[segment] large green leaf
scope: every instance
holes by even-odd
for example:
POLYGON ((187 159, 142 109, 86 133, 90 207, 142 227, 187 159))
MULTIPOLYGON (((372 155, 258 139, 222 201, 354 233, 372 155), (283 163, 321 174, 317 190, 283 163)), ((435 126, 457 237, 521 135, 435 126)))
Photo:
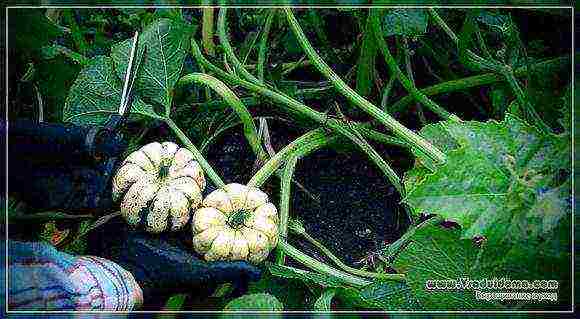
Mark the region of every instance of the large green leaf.
POLYGON ((344 305, 348 307, 355 307, 363 309, 388 310, 414 310, 421 308, 412 294, 408 285, 404 283, 388 281, 376 281, 368 285, 361 288, 357 288, 346 285, 341 280, 325 275, 289 267, 276 265, 271 265, 269 268, 272 274, 289 279, 300 280, 307 284, 329 289, 334 289, 335 296, 344 305))
POLYGON ((422 307, 408 284, 406 283, 387 281, 377 281, 360 289, 356 289, 351 287, 344 287, 337 289, 336 297, 349 307, 355 307, 365 309, 371 309, 388 311, 421 310, 422 307))
MULTIPOLYGON (((474 280, 486 278, 486 275, 479 266, 478 254, 480 249, 476 248, 471 240, 460 239, 460 231, 448 229, 436 225, 420 228, 415 232, 406 248, 397 256, 394 266, 397 271, 406 274, 407 282, 421 305, 427 310, 450 310, 454 311, 469 310, 484 310, 492 308, 501 309, 499 305, 478 300, 473 290, 460 288, 456 289, 435 289, 435 281, 448 280, 455 280, 460 285, 467 284, 466 280, 461 283, 462 277, 474 280)), ((454 288, 459 286, 453 285, 454 288)))
POLYGON ((82 68, 81 66, 75 63, 71 63, 68 59, 63 56, 58 56, 48 60, 42 60, 35 64, 36 70, 34 80, 38 85, 44 104, 44 109, 45 121, 52 122, 57 122, 62 120, 62 110, 65 103, 71 85, 75 80, 82 68))
MULTIPOLYGON (((107 120, 109 116, 118 112, 121 98, 121 90, 122 82, 116 77, 111 59, 104 56, 97 56, 91 60, 89 64, 80 73, 70 90, 66 100, 63 112, 63 120, 66 122, 72 122, 77 124, 94 125, 102 124, 107 120)), ((138 98, 134 97, 131 109, 126 110, 132 114, 136 114, 154 117, 158 117, 151 106, 146 104, 138 98)))
POLYGON ((250 283, 248 287, 248 293, 267 293, 274 296, 283 303, 286 310, 295 311, 302 311, 309 310, 308 306, 305 301, 311 298, 309 287, 303 282, 296 279, 277 276, 273 275, 270 271, 265 271, 260 280, 257 282, 250 283))
MULTIPOLYGON (((242 296, 231 301, 224 307, 224 311, 281 311, 284 309, 284 305, 275 297, 269 294, 265 293, 256 293, 242 296)), ((267 316, 273 318, 281 318, 281 314, 272 314, 272 313, 267 316)), ((230 314, 224 314, 221 318, 231 318, 237 316, 230 314)))
POLYGON ((525 310, 568 310, 571 303, 572 278, 571 263, 572 252, 571 247, 572 236, 571 229, 571 215, 566 215, 550 233, 544 233, 542 237, 535 238, 531 237, 525 242, 517 245, 509 244, 485 243, 486 248, 480 259, 481 268, 487 273, 486 278, 506 278, 522 280, 556 280, 559 286, 558 290, 557 301, 532 303, 525 306, 525 310))
POLYGON ((27 50, 36 50, 46 44, 51 40, 62 34, 62 31, 44 15, 43 9, 35 8, 11 8, 6 11, 9 25, 9 43, 11 48, 22 49, 24 54, 29 54, 27 50))
MULTIPOLYGON (((134 89, 147 102, 151 104, 157 103, 164 107, 167 116, 171 108, 174 87, 181 75, 184 61, 188 48, 191 29, 188 25, 176 20, 162 18, 155 21, 146 27, 139 37, 139 44, 135 62, 140 62, 138 73, 135 80, 134 89)), ((131 38, 116 45, 112 48, 111 56, 115 62, 116 71, 120 79, 124 79, 128 63, 133 39, 131 38)))
POLYGON ((448 159, 447 163, 432 173, 423 166, 419 164, 406 175, 405 182, 409 191, 404 200, 414 208, 415 213, 435 213, 460 224, 463 228, 463 238, 469 238, 480 235, 516 241, 527 238, 532 233, 548 232, 571 210, 567 201, 569 194, 560 190, 555 190, 561 183, 558 178, 560 172, 570 167, 570 147, 568 135, 543 134, 509 114, 503 122, 489 121, 484 123, 473 121, 461 123, 450 121, 429 125, 422 131, 422 135, 446 152, 448 159), (547 206, 550 210, 544 211, 547 206))
POLYGON ((394 35, 417 36, 425 33, 426 31, 428 20, 428 15, 424 9, 410 8, 396 8, 387 10, 383 18, 384 25, 383 28, 386 36, 394 35))

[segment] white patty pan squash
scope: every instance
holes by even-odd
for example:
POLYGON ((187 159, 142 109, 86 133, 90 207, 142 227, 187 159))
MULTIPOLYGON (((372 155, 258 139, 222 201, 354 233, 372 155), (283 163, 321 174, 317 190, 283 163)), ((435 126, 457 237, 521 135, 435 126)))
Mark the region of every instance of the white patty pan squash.
POLYGON ((203 201, 202 206, 194 214, 192 223, 193 233, 193 246, 195 251, 203 255, 207 261, 223 260, 227 261, 244 260, 256 265, 266 259, 270 251, 278 244, 278 219, 276 207, 268 201, 268 195, 256 188, 234 183, 232 183, 209 194, 203 201))
POLYGON ((202 192, 205 187, 205 180, 202 169, 190 151, 171 142, 158 143, 153 142, 130 154, 121 164, 113 179, 113 197, 115 201, 121 199, 120 210, 122 215, 130 225, 142 225, 148 232, 157 233, 167 230, 177 231, 189 222, 192 210, 197 208, 201 204, 202 198, 202 192))

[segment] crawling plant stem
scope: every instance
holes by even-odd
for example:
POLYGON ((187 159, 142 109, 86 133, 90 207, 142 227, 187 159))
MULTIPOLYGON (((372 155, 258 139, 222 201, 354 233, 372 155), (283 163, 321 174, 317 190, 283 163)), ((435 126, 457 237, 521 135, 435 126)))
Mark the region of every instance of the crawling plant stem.
MULTIPOLYGON (((533 105, 529 101, 524 91, 521 87, 515 75, 515 71, 508 65, 504 65, 494 60, 493 59, 478 29, 476 33, 477 39, 480 46, 488 58, 493 61, 489 62, 473 53, 469 49, 467 53, 473 58, 473 62, 480 65, 480 67, 492 70, 497 72, 503 76, 510 86, 515 94, 520 106, 526 110, 532 120, 539 128, 545 132, 551 132, 551 128, 545 123, 537 113, 533 105)), ((459 40, 457 36, 433 8, 429 8, 429 12, 438 25, 443 29, 456 44, 459 44, 459 40)), ((520 68, 523 73, 527 73, 528 67, 526 66, 520 68)))
POLYGON ((453 42, 457 44, 459 41, 459 39, 452 29, 451 29, 439 15, 434 8, 428 8, 429 13, 433 19, 444 31, 451 38, 453 42))
MULTIPOLYGON (((291 183, 297 162, 299 157, 293 156, 287 161, 283 171, 282 176, 280 195, 280 212, 279 233, 281 240, 287 240, 289 215, 291 198, 291 183)), ((278 248, 277 252, 276 263, 280 265, 284 265, 285 261, 285 254, 282 249, 278 248)))
POLYGON ((393 259, 397 255, 399 251, 407 245, 416 232, 418 230, 422 228, 434 225, 441 223, 444 219, 440 216, 435 216, 428 219, 410 228, 397 240, 388 246, 385 251, 383 255, 386 255, 389 259, 393 259))
MULTIPOLYGON (((317 115, 316 121, 321 124, 326 125, 350 139, 366 153, 369 157, 381 170, 400 193, 404 195, 404 190, 400 179, 394 171, 359 133, 354 130, 348 125, 343 125, 341 122, 334 119, 329 120, 327 116, 313 110, 307 106, 296 101, 286 96, 280 94, 279 96, 284 97, 286 106, 290 106, 288 102, 295 102, 303 115, 306 110, 307 115, 311 117, 317 115)), ((226 31, 226 8, 221 8, 218 20, 218 31, 227 56, 231 59, 238 68, 238 72, 245 76, 253 88, 253 92, 268 95, 264 93, 276 93, 272 91, 262 82, 257 79, 246 70, 237 58, 230 44, 226 31)), ((205 60, 194 41, 192 38, 192 49, 195 55, 198 59, 205 60)), ((245 82, 233 75, 225 73, 213 65, 215 71, 224 75, 229 75, 234 77, 234 82, 241 84, 245 82)), ((424 140, 391 118, 396 123, 413 136, 426 143, 424 140)), ((209 62, 207 66, 209 68, 211 64, 209 62)))
POLYGON ((532 121, 542 130, 545 132, 551 132, 551 128, 543 121, 536 111, 534 107, 530 102, 514 74, 513 70, 509 66, 505 66, 502 73, 507 81, 514 92, 520 106, 525 109, 530 116, 532 121))
MULTIPOLYGON (((316 111, 309 107, 283 94, 274 91, 260 84, 252 83, 241 79, 220 69, 205 59, 194 40, 191 43, 193 52, 200 64, 205 65, 207 69, 217 74, 233 84, 241 85, 247 89, 270 98, 285 106, 287 110, 293 113, 308 117, 322 125, 330 128, 346 137, 362 149, 367 155, 381 170, 397 189, 402 191, 402 185, 399 179, 390 167, 370 145, 366 140, 360 138, 359 134, 353 133, 353 128, 349 125, 340 120, 329 118, 326 114, 316 111)), ((409 131, 413 136, 422 139, 414 133, 409 131)))
POLYGON ((203 47, 206 53, 211 56, 214 56, 215 52, 215 45, 213 41, 214 21, 214 8, 202 8, 203 15, 202 20, 202 37, 203 47))
POLYGON ((171 118, 164 118, 164 120, 168 125, 181 142, 185 145, 187 149, 191 151, 195 159, 200 165, 209 178, 214 184, 216 187, 220 188, 225 186, 224 182, 221 178, 215 171, 199 151, 197 148, 186 135, 177 125, 171 118))
MULTIPOLYGON (((403 36, 402 40, 403 44, 403 49, 405 64, 406 71, 410 81, 414 88, 416 86, 412 66, 411 56, 407 37, 403 36)), ((423 112, 422 106, 418 103, 416 103, 416 108, 418 117, 422 126, 426 125, 426 119, 423 112)))
MULTIPOLYGON (((317 53, 309 42, 293 14, 291 9, 287 8, 285 10, 288 21, 297 39, 313 64, 320 72, 332 82, 336 89, 344 95, 351 101, 385 126, 397 136, 406 141, 412 146, 418 149, 435 162, 442 164, 446 162, 446 155, 425 140, 401 124, 389 115, 358 94, 343 81, 324 61, 317 53)), ((437 106, 434 111, 441 115, 445 115, 444 118, 449 118, 449 113, 437 106)))
POLYGON ((227 17, 227 7, 221 7, 218 16, 218 34, 222 45, 227 57, 232 63, 234 68, 238 74, 248 81, 255 83, 260 83, 260 80, 253 75, 245 69, 243 64, 239 60, 235 54, 233 48, 230 43, 228 38, 226 29, 227 17))
POLYGON ((294 259, 300 263, 306 266, 319 272, 339 279, 346 283, 356 287, 362 287, 370 284, 373 282, 359 277, 339 270, 329 266, 303 253, 285 241, 280 241, 278 245, 286 254, 294 259))
MULTIPOLYGON (((307 155, 314 151, 319 149, 337 140, 340 136, 331 133, 321 128, 310 131, 292 142, 285 147, 263 165, 258 172, 256 172, 248 184, 252 186, 259 187, 286 161, 292 156, 298 157, 302 157, 307 155)), ((394 179, 399 177, 395 176, 390 178, 391 182, 394 180, 393 186, 404 196, 405 192, 399 180, 394 179)), ((358 145, 368 154, 371 150, 365 149, 365 145, 360 145, 361 141, 357 141, 358 145)), ((356 133, 350 132, 348 133, 353 134, 349 137, 352 139, 360 139, 356 135, 356 133)), ((377 162, 382 159, 372 159, 377 162)))
POLYGON ((394 274, 378 273, 370 272, 354 268, 349 266, 345 264, 337 257, 327 248, 317 240, 311 236, 301 227, 292 227, 291 225, 290 230, 297 234, 301 236, 318 249, 322 252, 330 259, 340 268, 344 271, 356 275, 364 277, 386 280, 405 281, 405 276, 402 274, 394 274))
POLYGON ((238 97, 224 83, 210 75, 201 73, 191 73, 184 76, 179 80, 178 85, 186 85, 192 83, 196 83, 206 85, 212 89, 225 100, 227 104, 231 106, 234 111, 239 117, 243 125, 244 134, 250 145, 254 153, 259 160, 266 160, 267 155, 260 142, 255 124, 253 120, 252 116, 246 107, 238 97))
POLYGON ((258 58, 256 66, 256 71, 257 77, 262 83, 264 80, 264 72, 266 64, 267 57, 268 47, 267 43, 273 19, 275 15, 276 11, 270 10, 267 14, 265 22, 262 30, 262 34, 260 35, 260 39, 258 51, 258 58))
MULTIPOLYGON (((328 117, 325 113, 319 112, 300 102, 282 93, 274 91, 264 86, 246 81, 241 79, 236 76, 226 72, 213 64, 205 58, 194 40, 192 39, 191 43, 193 55, 195 56, 199 64, 204 66, 210 71, 214 73, 232 85, 239 85, 250 91, 263 95, 269 98, 280 105, 290 113, 307 117, 316 122, 322 125, 326 124, 328 117)), ((366 137, 373 138, 367 133, 372 132, 374 136, 383 134, 371 129, 362 129, 363 126, 359 125, 355 125, 357 130, 358 130, 366 137)), ((405 145, 409 145, 407 142, 405 145)), ((394 138, 390 140, 395 140, 394 138)))
POLYGON ((338 138, 336 135, 328 132, 321 128, 318 128, 303 135, 292 142, 276 153, 277 154, 269 159, 251 179, 248 183, 248 186, 260 187, 265 182, 288 158, 292 154, 298 154, 305 155, 314 150, 319 148, 338 138))
POLYGON ((412 82, 402 71, 397 64, 389 49, 386 41, 383 35, 382 28, 378 19, 377 10, 371 9, 371 25, 378 46, 384 57, 389 68, 398 78, 405 89, 417 100, 443 119, 446 120, 452 119, 453 120, 460 120, 457 116, 453 115, 420 92, 412 82))
MULTIPOLYGON (((388 106, 388 102, 389 96, 393 87, 395 83, 396 75, 391 75, 387 83, 384 88, 382 93, 381 104, 383 111, 387 112, 388 106)), ((391 113, 392 115, 392 112, 388 112, 391 113)))
MULTIPOLYGON (((420 90, 424 95, 435 95, 467 89, 471 88, 505 81, 507 78, 495 73, 487 73, 479 75, 464 78, 440 83, 420 90)), ((560 57, 538 63, 529 67, 534 68, 548 69, 550 70, 558 68, 570 61, 570 57, 560 57)), ((408 105, 413 102, 414 98, 412 95, 406 95, 391 106, 392 112, 402 111, 408 105)), ((527 72, 527 68, 525 66, 514 69, 514 77, 525 76, 527 72)))

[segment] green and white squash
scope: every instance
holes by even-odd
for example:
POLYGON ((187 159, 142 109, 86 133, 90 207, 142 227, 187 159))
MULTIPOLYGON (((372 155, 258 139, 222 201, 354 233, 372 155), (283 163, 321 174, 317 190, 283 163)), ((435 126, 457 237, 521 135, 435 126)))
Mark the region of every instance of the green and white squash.
POLYGON ((203 256, 208 261, 223 260, 227 261, 244 260, 256 264, 265 260, 272 249, 278 244, 278 219, 276 207, 270 203, 266 194, 255 187, 232 183, 209 194, 203 201, 202 206, 194 214, 192 222, 194 250, 203 256))
POLYGON ((206 183, 203 171, 189 150, 171 142, 158 143, 153 142, 132 153, 122 162, 113 179, 113 197, 115 201, 121 200, 120 207, 121 214, 130 225, 142 225, 148 232, 157 233, 168 230, 175 231, 180 229, 189 221, 192 210, 197 208, 201 204, 202 198, 202 193, 206 183))

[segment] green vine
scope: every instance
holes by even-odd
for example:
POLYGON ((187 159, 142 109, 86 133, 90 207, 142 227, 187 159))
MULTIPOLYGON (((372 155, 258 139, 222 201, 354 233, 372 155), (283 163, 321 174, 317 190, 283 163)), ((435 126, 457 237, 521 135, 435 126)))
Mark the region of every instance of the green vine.
POLYGON ((203 156, 196 147, 186 135, 177 125, 171 118, 165 118, 164 120, 168 125, 173 132, 178 138, 185 146, 185 147, 191 151, 195 159, 200 165, 209 178, 214 184, 216 187, 220 188, 225 186, 225 183, 203 156))
MULTIPOLYGON (((442 152, 425 140, 401 124, 389 115, 358 94, 343 81, 322 59, 314 49, 307 39, 298 22, 292 13, 292 9, 286 8, 285 10, 288 21, 297 39, 315 67, 326 77, 332 82, 336 89, 348 98, 352 102, 378 121, 400 138, 408 142, 412 147, 416 148, 436 163, 442 164, 446 162, 446 157, 442 152)), ((445 118, 450 118, 450 115, 437 106, 437 108, 431 108, 437 113, 441 115, 445 118)), ((393 63, 394 59, 389 55, 393 63)), ((373 25, 379 23, 374 21, 373 25)))

